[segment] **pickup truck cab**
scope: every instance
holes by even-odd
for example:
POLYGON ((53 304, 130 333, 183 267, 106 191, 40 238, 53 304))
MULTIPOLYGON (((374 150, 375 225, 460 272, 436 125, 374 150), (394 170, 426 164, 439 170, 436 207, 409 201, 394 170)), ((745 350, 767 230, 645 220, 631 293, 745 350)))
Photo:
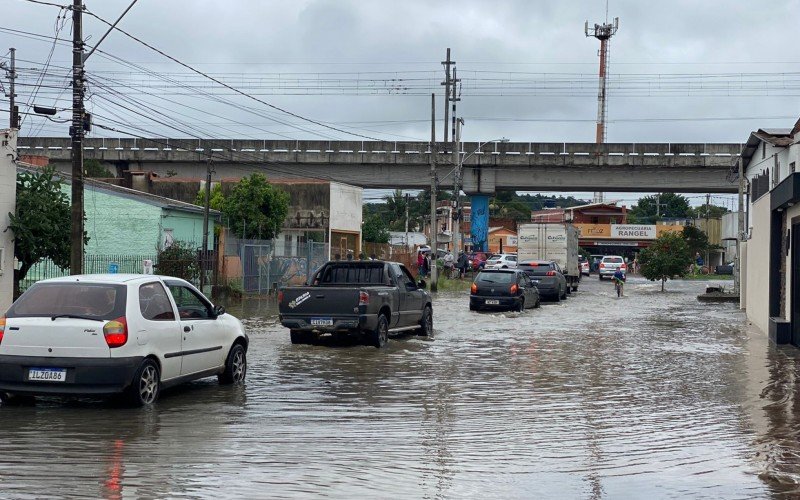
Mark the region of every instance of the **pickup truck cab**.
POLYGON ((331 261, 321 267, 306 286, 285 287, 279 290, 278 299, 281 325, 290 329, 290 336, 293 344, 311 344, 319 335, 360 335, 371 345, 380 348, 386 344, 391 333, 415 330, 421 335, 431 335, 433 330, 431 296, 425 289, 424 281, 416 282, 413 276, 401 263, 381 261, 331 261))

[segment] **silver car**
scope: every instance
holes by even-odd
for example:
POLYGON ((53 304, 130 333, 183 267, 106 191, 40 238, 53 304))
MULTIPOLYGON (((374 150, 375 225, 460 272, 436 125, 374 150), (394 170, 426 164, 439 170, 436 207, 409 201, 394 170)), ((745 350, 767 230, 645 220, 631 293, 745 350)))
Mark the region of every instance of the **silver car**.
POLYGON ((600 281, 605 277, 611 278, 618 269, 620 269, 627 274, 627 266, 623 257, 619 256, 604 256, 599 264, 598 272, 600 281))

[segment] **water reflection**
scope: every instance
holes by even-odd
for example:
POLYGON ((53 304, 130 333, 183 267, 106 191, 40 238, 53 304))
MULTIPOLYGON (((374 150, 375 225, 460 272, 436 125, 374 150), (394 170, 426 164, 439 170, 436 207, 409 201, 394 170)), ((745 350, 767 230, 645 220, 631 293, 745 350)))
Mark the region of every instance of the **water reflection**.
POLYGON ((673 293, 661 294, 652 283, 631 279, 624 300, 613 296, 613 288, 589 279, 570 300, 521 313, 469 313, 463 295, 440 295, 435 302, 435 334, 432 340, 409 335, 393 339, 386 349, 329 341, 313 346, 293 346, 277 321, 274 301, 248 300, 227 309, 242 317, 251 337, 249 378, 246 387, 223 387, 211 378, 167 391, 155 408, 134 410, 92 401, 39 400, 34 407, 0 407, 5 430, 0 443, 0 497, 309 497, 461 497, 544 498, 691 497, 738 498, 778 494, 795 495, 800 476, 797 387, 799 359, 794 350, 773 348, 746 326, 743 315, 733 307, 699 304, 693 296, 704 284, 669 283, 673 293))

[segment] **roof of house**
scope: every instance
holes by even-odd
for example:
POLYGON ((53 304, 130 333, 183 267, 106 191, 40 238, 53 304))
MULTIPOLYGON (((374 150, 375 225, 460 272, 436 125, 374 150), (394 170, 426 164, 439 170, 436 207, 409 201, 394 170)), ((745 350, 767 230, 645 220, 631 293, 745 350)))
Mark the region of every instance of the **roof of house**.
POLYGON ((741 157, 746 167, 749 164, 756 152, 760 144, 764 142, 771 144, 777 147, 788 147, 794 142, 793 135, 796 129, 800 128, 800 119, 793 129, 785 128, 779 128, 762 129, 752 132, 750 136, 745 144, 741 153, 741 157))
MULTIPOLYGON (((204 213, 204 207, 132 189, 119 186, 105 182, 90 178, 84 178, 85 185, 105 193, 145 203, 167 209, 195 213, 204 213)), ((18 170, 30 172, 37 172, 41 169, 18 161, 18 170)), ((57 172, 57 174, 65 183, 72 184, 72 175, 62 172, 57 172)), ((211 209, 209 211, 210 216, 219 219, 221 216, 221 212, 211 209)))

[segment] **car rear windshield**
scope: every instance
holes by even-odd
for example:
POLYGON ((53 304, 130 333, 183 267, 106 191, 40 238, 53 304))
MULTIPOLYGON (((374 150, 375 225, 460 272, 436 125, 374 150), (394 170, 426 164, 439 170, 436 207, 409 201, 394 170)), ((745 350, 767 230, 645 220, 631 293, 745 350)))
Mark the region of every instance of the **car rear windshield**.
POLYGON ((110 320, 125 316, 126 296, 126 286, 117 284, 96 284, 72 282, 64 283, 41 283, 35 284, 24 293, 20 297, 12 306, 7 313, 7 317, 51 317, 59 315, 83 317, 100 320, 110 320))
POLYGON ((321 285, 344 284, 385 284, 386 280, 383 263, 378 264, 332 264, 324 268, 315 283, 321 285))
POLYGON ((623 259, 620 257, 605 257, 603 260, 604 263, 622 263, 623 259))
POLYGON ((526 264, 522 264, 520 268, 527 274, 530 276, 537 275, 545 275, 549 272, 555 270, 555 265, 552 263, 528 263, 526 264))
POLYGON ((507 284, 515 282, 515 273, 504 272, 495 273, 487 272, 482 272, 476 277, 476 282, 481 283, 494 283, 507 284))

